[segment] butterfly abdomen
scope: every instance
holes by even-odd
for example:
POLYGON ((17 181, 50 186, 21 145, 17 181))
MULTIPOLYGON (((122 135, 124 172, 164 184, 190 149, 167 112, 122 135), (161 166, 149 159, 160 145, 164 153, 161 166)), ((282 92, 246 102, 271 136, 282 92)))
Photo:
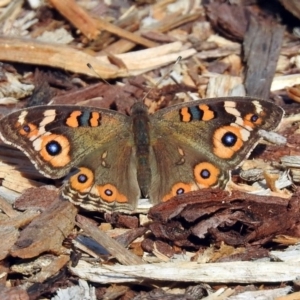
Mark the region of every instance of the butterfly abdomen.
POLYGON ((132 127, 134 138, 134 143, 136 152, 137 174, 137 179, 142 193, 144 197, 148 196, 149 189, 151 182, 151 171, 149 158, 150 156, 150 137, 149 118, 147 109, 145 105, 141 103, 135 103, 132 108, 132 127))

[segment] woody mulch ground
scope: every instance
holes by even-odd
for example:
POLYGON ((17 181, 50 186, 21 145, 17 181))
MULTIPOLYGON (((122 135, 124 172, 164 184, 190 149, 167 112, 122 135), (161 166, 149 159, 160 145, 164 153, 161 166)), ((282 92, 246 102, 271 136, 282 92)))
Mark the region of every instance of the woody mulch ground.
POLYGON ((110 4, 99 1, 49 0, 46 4, 38 1, 8 1, 1 3, 0 32, 0 112, 3 116, 16 109, 43 104, 68 104, 93 106, 112 109, 128 114, 133 103, 143 100, 151 113, 170 105, 194 99, 238 95, 271 99, 285 110, 285 116, 276 135, 268 133, 267 140, 272 141, 258 146, 240 168, 234 171, 230 191, 210 190, 189 193, 153 207, 147 212, 129 215, 85 211, 59 198, 59 189, 64 180, 51 180, 40 175, 21 151, 3 144, 0 145, 0 210, 0 299, 236 299, 300 299, 300 215, 299 211, 300 153, 299 147, 300 95, 300 3, 296 0, 261 1, 257 0, 217 1, 114 1, 110 4), (170 69, 174 68, 169 76, 164 76, 170 69), (180 55, 181 61, 173 65, 180 55))

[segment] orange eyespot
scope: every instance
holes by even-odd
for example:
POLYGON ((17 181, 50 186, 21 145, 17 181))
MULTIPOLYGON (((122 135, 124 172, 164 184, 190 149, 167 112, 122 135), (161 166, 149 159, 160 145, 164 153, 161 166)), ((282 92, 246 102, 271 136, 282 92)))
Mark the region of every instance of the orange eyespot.
POLYGON ((118 192, 117 188, 113 185, 109 184, 106 184, 102 186, 101 185, 97 186, 97 189, 100 197, 103 201, 110 202, 110 203, 115 201, 121 203, 129 202, 126 196, 118 192))
POLYGON ((45 161, 49 162, 52 166, 57 167, 63 167, 67 165, 71 160, 71 159, 69 155, 70 149, 70 145, 68 140, 65 136, 61 135, 52 134, 41 137, 41 147, 40 154, 45 161))
POLYGON ((210 163, 206 162, 204 162, 197 164, 194 168, 194 176, 196 181, 200 186, 200 188, 208 188, 213 186, 218 182, 219 174, 220 176, 220 171, 217 167, 210 163))
POLYGON ((93 172, 89 169, 84 167, 81 167, 77 173, 73 175, 70 179, 70 184, 72 188, 73 189, 81 193, 85 192, 86 190, 91 188, 94 182, 94 176, 93 172))
POLYGON ((262 119, 258 114, 254 114, 250 113, 252 114, 247 114, 244 118, 244 120, 243 118, 244 124, 245 126, 249 126, 251 128, 255 128, 256 125, 261 125, 262 123, 262 119))
POLYGON ((19 127, 20 126, 22 127, 19 129, 19 133, 24 136, 27 136, 29 138, 33 137, 37 137, 38 135, 38 131, 37 126, 31 123, 26 124, 22 125, 21 126, 18 122, 19 127))
POLYGON ((179 195, 192 191, 192 186, 193 185, 180 182, 181 183, 177 183, 172 186, 170 193, 169 193, 163 197, 162 201, 164 202, 167 201, 173 197, 179 195))
POLYGON ((218 129, 214 132, 213 139, 213 143, 214 147, 213 150, 214 154, 221 158, 226 159, 230 159, 243 145, 244 144, 242 138, 241 132, 239 127, 231 126, 223 126, 218 129))

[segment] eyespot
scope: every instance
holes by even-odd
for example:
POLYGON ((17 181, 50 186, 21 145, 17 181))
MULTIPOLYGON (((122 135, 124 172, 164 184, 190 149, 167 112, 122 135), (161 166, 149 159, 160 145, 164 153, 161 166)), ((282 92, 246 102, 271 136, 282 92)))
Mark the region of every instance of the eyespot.
POLYGON ((226 132, 223 136, 221 140, 223 145, 227 147, 231 147, 234 146, 237 141, 237 137, 234 133, 230 132, 226 132))
POLYGON ((94 183, 94 173, 89 169, 85 167, 80 167, 78 172, 71 177, 70 180, 70 184, 71 188, 77 191, 82 193, 91 188, 91 187, 94 183))
POLYGON ((212 164, 208 162, 204 162, 197 164, 194 168, 194 177, 197 183, 199 184, 200 188, 208 188, 213 186, 217 184, 219 178, 220 172, 220 171, 217 167, 212 164))
POLYGON ((61 135, 52 134, 41 137, 41 147, 40 154, 45 161, 49 162, 52 166, 57 167, 63 167, 67 165, 71 160, 69 153, 70 151, 70 145, 68 140, 65 136, 61 135))
POLYGON ((29 125, 25 125, 21 128, 25 131, 23 132, 29 133, 31 130, 29 125))
POLYGON ((100 197, 103 201, 110 202, 115 202, 123 203, 128 202, 128 200, 126 196, 118 192, 117 188, 114 185, 110 184, 106 184, 104 185, 100 185, 96 187, 98 191, 100 197))
POLYGON ((263 121, 261 117, 257 114, 247 114, 244 118, 244 125, 246 126, 250 126, 248 127, 253 128, 258 125, 261 125, 263 121))
POLYGON ((242 148, 243 145, 242 130, 244 135, 244 139, 247 140, 249 135, 249 131, 245 129, 233 126, 224 126, 219 128, 214 132, 213 137, 213 150, 214 154, 218 156, 220 158, 226 159, 230 159, 238 150, 242 148))
POLYGON ((45 147, 46 147, 46 150, 49 155, 54 156, 55 156, 61 153, 62 149, 61 145, 56 141, 55 140, 51 140, 53 141, 48 142, 45 147))
POLYGON ((252 123, 258 122, 256 121, 259 119, 258 115, 254 114, 253 114, 250 119, 252 123))
POLYGON ((87 175, 83 174, 81 174, 77 176, 77 179, 79 183, 85 183, 88 179, 87 175))
POLYGON ((173 197, 177 195, 179 195, 192 191, 192 184, 188 184, 180 182, 181 183, 177 183, 172 186, 170 193, 169 193, 163 197, 162 201, 167 201, 173 197))
MULTIPOLYGON (((21 128, 19 130, 19 133, 24 136, 27 136, 28 138, 35 137, 38 135, 38 131, 37 126, 31 123, 29 123, 21 126, 21 128)), ((20 127, 20 126, 19 122, 17 126, 18 128, 20 127)))

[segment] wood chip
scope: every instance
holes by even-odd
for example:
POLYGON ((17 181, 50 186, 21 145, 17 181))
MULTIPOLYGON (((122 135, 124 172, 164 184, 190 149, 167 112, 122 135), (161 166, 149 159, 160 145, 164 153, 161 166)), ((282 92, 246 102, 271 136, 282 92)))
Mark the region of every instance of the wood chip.
POLYGON ((119 262, 123 264, 128 265, 142 264, 143 262, 139 257, 135 255, 130 251, 125 248, 120 244, 111 238, 104 232, 102 231, 98 228, 90 223, 88 224, 82 223, 77 224, 88 234, 107 250, 112 255, 117 258, 119 262))
POLYGON ((13 256, 24 258, 29 258, 37 256, 45 251, 59 253, 62 249, 62 242, 65 238, 72 230, 75 224, 75 218, 77 210, 72 204, 66 201, 58 201, 53 204, 51 208, 45 211, 36 219, 22 231, 19 239, 11 249, 10 254, 13 256))
POLYGON ((81 260, 75 268, 70 267, 71 272, 81 278, 91 280, 92 282, 107 283, 138 282, 142 279, 164 281, 168 278, 172 278, 172 282, 184 282, 225 283, 257 283, 270 282, 276 283, 295 280, 299 275, 300 262, 242 262, 226 263, 228 262, 217 263, 199 264, 194 262, 168 263, 151 264, 124 266, 119 265, 109 266, 105 265, 97 267, 81 260))

